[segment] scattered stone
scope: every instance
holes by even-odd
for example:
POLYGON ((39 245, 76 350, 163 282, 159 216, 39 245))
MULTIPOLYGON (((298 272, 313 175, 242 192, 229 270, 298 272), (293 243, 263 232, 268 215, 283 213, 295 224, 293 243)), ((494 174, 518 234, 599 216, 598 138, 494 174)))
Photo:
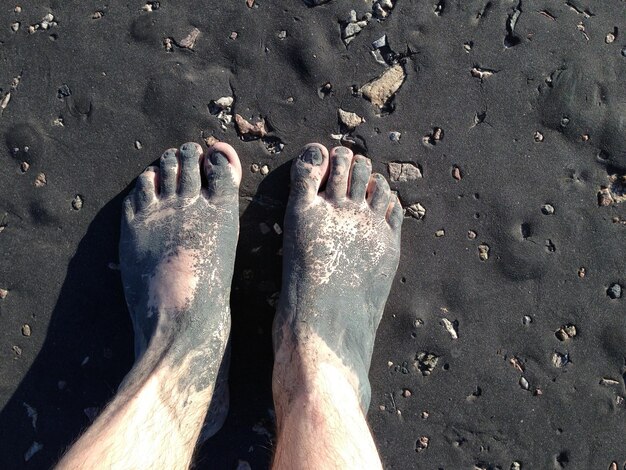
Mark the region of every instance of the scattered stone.
POLYGON ((393 131, 389 132, 389 139, 393 142, 399 142, 401 137, 401 133, 397 131, 393 131))
POLYGON ((471 70, 470 72, 473 77, 478 78, 482 81, 483 80, 489 78, 497 72, 496 70, 493 70, 476 66, 474 66, 471 70))
POLYGON ((459 167, 455 165, 452 169, 452 176, 456 181, 460 181, 462 179, 462 175, 461 171, 459 167))
POLYGON ((142 145, 140 141, 138 140, 137 139, 134 143, 135 148, 139 150, 140 149, 142 149, 142 145))
POLYGON ((168 52, 173 52, 174 46, 174 41, 172 38, 168 37, 165 37, 163 41, 163 45, 167 53, 168 52))
POLYGON ((435 237, 440 238, 445 236, 445 231, 444 229, 440 229, 435 232, 435 237))
POLYGON ((359 90, 362 95, 376 106, 382 110, 386 107, 405 80, 406 74, 401 64, 395 64, 387 69, 381 76, 363 85, 359 90))
POLYGON ((43 30, 46 30, 52 27, 57 25, 57 22, 54 21, 54 17, 51 13, 47 13, 44 17, 40 22, 38 25, 34 25, 35 27, 37 26, 43 30))
POLYGON ((363 28, 367 26, 372 17, 371 13, 367 13, 360 19, 357 18, 357 14, 355 10, 351 10, 349 19, 342 23, 341 37, 346 47, 361 32, 363 28))
POLYGON ((333 92, 332 84, 329 82, 327 82, 318 89, 318 96, 322 99, 332 94, 333 92))
POLYGON ((30 166, 30 165, 28 162, 24 161, 20 163, 20 171, 23 175, 24 174, 29 170, 30 166))
POLYGON ((72 204, 72 208, 77 211, 81 210, 83 206, 83 197, 77 194, 72 201, 71 206, 72 204))
POLYGON ((393 1, 391 0, 375 0, 372 8, 374 16, 380 20, 384 20, 391 12, 394 6, 393 1))
POLYGON ((8 295, 9 291, 6 289, 4 289, 0 288, 0 298, 1 300, 5 299, 8 295))
POLYGON ((578 271, 578 277, 580 278, 584 278, 586 275, 586 268, 584 267, 580 267, 578 271))
POLYGON ((229 36, 230 39, 232 40, 236 40, 238 36, 238 33, 236 31, 232 31, 230 35, 229 36))
POLYGON ((509 359, 509 363, 517 370, 521 372, 524 372, 525 368, 521 360, 515 356, 513 356, 509 359))
POLYGON ((249 8, 253 8, 255 5, 255 0, 246 0, 246 4, 248 7, 249 8))
POLYGON ((103 17, 104 13, 103 11, 97 11, 93 13, 91 17, 93 19, 101 19, 103 17))
POLYGON ((52 124, 53 126, 64 127, 64 120, 62 117, 58 117, 52 121, 52 124))
POLYGON ((583 22, 581 20, 577 25, 577 29, 582 32, 583 35, 588 42, 590 39, 589 35, 587 34, 585 26, 583 22))
POLYGON ((524 325, 530 325, 528 324, 532 323, 532 317, 525 315, 522 320, 522 321, 524 325))
POLYGON ((240 137, 245 140, 251 140, 266 136, 267 132, 265 124, 265 120, 262 118, 258 121, 256 123, 252 124, 237 113, 235 116, 235 121, 240 137))
POLYGON ((468 53, 472 50, 473 44, 473 43, 474 42, 470 41, 463 44, 463 46, 464 50, 468 53))
POLYGON ((192 31, 184 38, 178 43, 178 46, 182 48, 186 48, 192 50, 193 50, 195 43, 198 38, 200 34, 200 30, 199 29, 194 27, 192 31))
POLYGON ((437 355, 423 351, 418 353, 413 364, 414 368, 420 372, 421 372, 423 376, 427 376, 431 374, 432 370, 436 367, 439 357, 437 355))
POLYGON ((283 233, 282 229, 278 223, 274 223, 273 225, 273 229, 274 231, 277 235, 281 235, 283 233))
POLYGON ((20 7, 19 5, 14 8, 14 12, 18 14, 22 12, 22 10, 21 5, 20 7))
POLYGON ((541 212, 545 215, 553 215, 555 211, 554 207, 550 204, 544 204, 541 209, 541 212))
POLYGON ((539 143, 544 141, 544 136, 541 132, 537 131, 534 134, 534 141, 538 143, 539 143))
POLYGON ((264 176, 268 174, 270 170, 269 169, 268 165, 263 165, 259 170, 261 174, 262 175, 264 176))
POLYGON ((618 385, 621 383, 619 381, 608 377, 605 377, 600 379, 600 385, 607 386, 613 386, 618 385))
POLYGON ((601 187, 600 191, 599 191, 597 196, 598 198, 598 204, 600 207, 604 207, 612 205, 615 202, 610 191, 608 187, 601 187))
POLYGON ((34 182, 34 186, 39 188, 40 187, 47 185, 47 178, 45 174, 43 173, 39 173, 36 177, 35 181, 34 182))
POLYGON ((418 454, 428 448, 429 442, 429 437, 425 436, 422 436, 417 440, 415 450, 418 454))
POLYGON ((379 409, 380 411, 384 411, 386 410, 386 406, 384 405, 379 405, 379 409))
POLYGON ((12 31, 16 32, 18 31, 20 27, 20 23, 19 22, 15 22, 10 24, 12 31))
POLYGON ((569 355, 567 352, 563 354, 558 352, 559 351, 555 351, 552 356, 552 365, 557 368, 561 368, 568 364, 570 362, 569 355))
POLYGON ((260 170, 260 168, 258 164, 257 163, 253 163, 250 168, 252 173, 258 173, 260 170))
POLYGON ((22 349, 19 346, 15 345, 12 348, 12 349, 16 356, 20 357, 22 353, 22 349))
POLYGON ((405 214, 418 220, 420 220, 424 218, 426 213, 426 209, 419 203, 415 203, 406 207, 405 212, 405 214))
POLYGON ((63 99, 67 97, 71 96, 72 93, 71 90, 67 84, 62 84, 58 89, 57 94, 57 98, 59 99, 63 99))
POLYGON ((24 455, 24 459, 26 463, 27 462, 37 453, 41 450, 43 449, 43 445, 35 441, 26 452, 24 455))
POLYGON ((450 320, 446 318, 442 318, 442 323, 447 331, 451 335, 452 339, 458 339, 458 321, 451 322, 450 320))
POLYGON ((283 30, 281 30, 278 34, 278 38, 282 40, 286 38, 287 36, 287 31, 283 30))
POLYGON ((83 410, 83 411, 85 415, 86 415, 90 422, 93 422, 97 416, 99 409, 96 407, 88 407, 83 410))
POLYGON ((490 247, 486 244, 482 244, 478 246, 479 256, 480 260, 482 261, 486 261, 489 259, 489 255, 490 247))
POLYGON ((549 253, 552 253, 556 251, 556 247, 552 240, 550 239, 549 239, 545 241, 545 245, 546 249, 549 253))
POLYGON ((522 376, 519 381, 519 384, 523 390, 529 390, 529 384, 526 378, 522 376))
POLYGON ((388 43, 386 34, 385 34, 378 39, 372 42, 372 48, 375 49, 379 49, 385 47, 388 43))
POLYGON ((403 182, 412 181, 417 179, 422 178, 422 173, 418 165, 412 162, 389 162, 388 167, 389 177, 392 182, 403 182))
POLYGON ((576 336, 577 332, 576 326, 572 324, 568 324, 561 327, 555 332, 555 336, 561 341, 565 341, 576 336))
POLYGON ((7 92, 0 102, 0 113, 4 112, 4 111, 7 107, 10 101, 11 97, 11 92, 7 92))
POLYGON ((607 295, 612 299, 620 299, 622 296, 622 286, 618 283, 612 283, 607 290, 607 295))
POLYGON ((581 135, 581 139, 584 143, 585 142, 589 141, 590 137, 588 134, 585 134, 581 135))
POLYGON ((477 235, 476 231, 470 230, 467 233, 467 238, 471 240, 476 239, 477 235))
POLYGON ((605 43, 609 44, 613 43, 616 39, 616 35, 613 33, 608 33, 605 37, 605 43))
POLYGON ((511 465, 510 470, 522 470, 522 466, 520 462, 514 461, 511 465))
POLYGON ((26 337, 32 336, 31 335, 31 328, 28 324, 24 324, 21 329, 22 335, 26 337))
POLYGON ((409 389, 404 389, 402 393, 403 397, 407 398, 410 397, 411 397, 412 393, 409 389))
POLYGON ((444 134, 443 128, 435 127, 431 133, 423 137, 422 142, 427 145, 436 145, 439 141, 443 140, 444 134))
POLYGON ((36 430, 36 426, 38 417, 38 414, 35 408, 24 402, 22 403, 25 408, 27 415, 31 420, 31 424, 34 430, 36 430))
POLYGON ((160 2, 158 1, 148 1, 142 8, 142 10, 149 12, 151 12, 159 9, 160 7, 160 2))
POLYGON ((339 108, 338 111, 338 116, 341 123, 346 127, 351 130, 355 128, 362 123, 366 121, 354 112, 349 112, 339 108))

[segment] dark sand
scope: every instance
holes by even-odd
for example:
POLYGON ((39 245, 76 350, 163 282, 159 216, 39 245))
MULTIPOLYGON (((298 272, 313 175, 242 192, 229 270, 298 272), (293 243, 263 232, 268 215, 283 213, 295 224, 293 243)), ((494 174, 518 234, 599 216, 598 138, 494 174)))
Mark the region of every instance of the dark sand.
POLYGON ((371 373, 373 396, 369 419, 387 469, 511 469, 594 469, 623 469, 626 459, 626 293, 626 202, 619 203, 626 171, 626 5, 623 1, 473 0, 399 0, 384 21, 372 18, 346 48, 340 34, 353 8, 358 21, 373 9, 371 1, 336 0, 309 8, 300 0, 259 1, 250 9, 244 0, 215 2, 161 1, 158 11, 142 11, 143 1, 51 2, 39 7, 2 2, 0 17, 0 179, 0 373, 0 468, 48 468, 108 401, 132 362, 132 333, 116 267, 120 203, 137 174, 166 148, 212 136, 231 142, 243 160, 242 224, 233 293, 232 409, 224 429, 199 451, 199 468, 236 468, 240 458, 255 468, 266 468, 272 451, 271 355, 270 327, 280 282, 280 228, 287 192, 289 160, 310 140, 333 146, 331 135, 345 133, 338 123, 338 107, 366 119, 346 137, 374 161, 375 170, 389 176, 388 162, 407 163, 394 187, 406 207, 419 203, 426 211, 422 220, 407 216, 403 230, 403 257, 379 333, 371 373), (388 35, 379 56, 407 78, 382 110, 358 94, 358 89, 386 71, 372 54, 372 42, 388 35), (242 141, 233 122, 222 131, 215 99, 234 96, 232 110, 254 123, 262 116, 269 132, 264 140, 242 141), (187 35, 199 31, 192 50, 187 35), (252 164, 269 169, 253 173, 252 164), (283 142, 281 153, 268 152, 283 142))

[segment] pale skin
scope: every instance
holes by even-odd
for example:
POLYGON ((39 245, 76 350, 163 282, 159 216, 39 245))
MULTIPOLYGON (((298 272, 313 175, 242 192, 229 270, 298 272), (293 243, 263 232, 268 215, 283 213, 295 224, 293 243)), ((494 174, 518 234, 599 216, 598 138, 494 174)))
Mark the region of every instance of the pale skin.
MULTIPOLYGON (((240 162, 233 148, 220 142, 203 154, 199 145, 191 143, 164 153, 159 166, 146 169, 124 204, 120 257, 125 291, 135 330, 136 362, 119 389, 116 397, 59 462, 59 469, 138 468, 186 469, 190 466, 197 443, 217 431, 225 418, 227 403, 225 364, 230 323, 229 298, 238 229, 237 192, 242 174, 240 162)), ((274 325, 275 360, 273 382, 278 435, 272 469, 383 468, 365 417, 371 392, 367 377, 376 329, 398 264, 402 207, 382 176, 372 175, 370 161, 340 146, 330 152, 319 144, 310 144, 293 163, 290 195, 285 220, 283 287, 274 325)))

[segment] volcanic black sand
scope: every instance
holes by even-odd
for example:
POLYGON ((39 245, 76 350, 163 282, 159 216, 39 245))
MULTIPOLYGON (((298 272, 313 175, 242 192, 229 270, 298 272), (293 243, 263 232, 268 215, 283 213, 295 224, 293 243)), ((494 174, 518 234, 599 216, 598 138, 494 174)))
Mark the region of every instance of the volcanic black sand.
POLYGON ((626 461, 626 196, 626 5, 623 1, 533 0, 332 0, 328 3, 266 0, 113 2, 58 1, 18 4, 2 1, 0 18, 0 284, 0 468, 48 468, 109 400, 133 362, 133 338, 118 269, 120 203, 136 176, 166 149, 190 141, 210 144, 214 138, 232 143, 242 158, 241 231, 232 295, 233 319, 230 415, 223 429, 198 451, 198 468, 267 468, 272 451, 273 421, 270 382, 272 359, 270 329, 280 285, 282 219, 287 195, 289 162, 306 142, 343 143, 372 158, 375 170, 389 177, 406 210, 400 266, 379 331, 370 374, 373 390, 368 418, 387 469, 623 469, 626 461))

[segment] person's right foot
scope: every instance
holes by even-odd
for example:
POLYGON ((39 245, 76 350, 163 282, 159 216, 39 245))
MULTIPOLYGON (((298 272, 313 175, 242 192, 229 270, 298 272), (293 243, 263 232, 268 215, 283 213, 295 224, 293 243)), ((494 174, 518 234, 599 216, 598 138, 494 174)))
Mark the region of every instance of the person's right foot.
POLYGON ((343 147, 332 149, 330 157, 326 148, 318 144, 309 144, 293 163, 291 174, 291 191, 285 218, 283 254, 283 284, 273 332, 275 354, 274 391, 289 401, 305 384, 307 371, 330 366, 341 372, 354 388, 364 413, 369 406, 371 393, 368 376, 375 336, 399 261, 401 226, 404 212, 396 195, 392 195, 387 181, 379 174, 371 174, 371 161, 343 147), (326 180, 325 191, 319 191, 326 180))

